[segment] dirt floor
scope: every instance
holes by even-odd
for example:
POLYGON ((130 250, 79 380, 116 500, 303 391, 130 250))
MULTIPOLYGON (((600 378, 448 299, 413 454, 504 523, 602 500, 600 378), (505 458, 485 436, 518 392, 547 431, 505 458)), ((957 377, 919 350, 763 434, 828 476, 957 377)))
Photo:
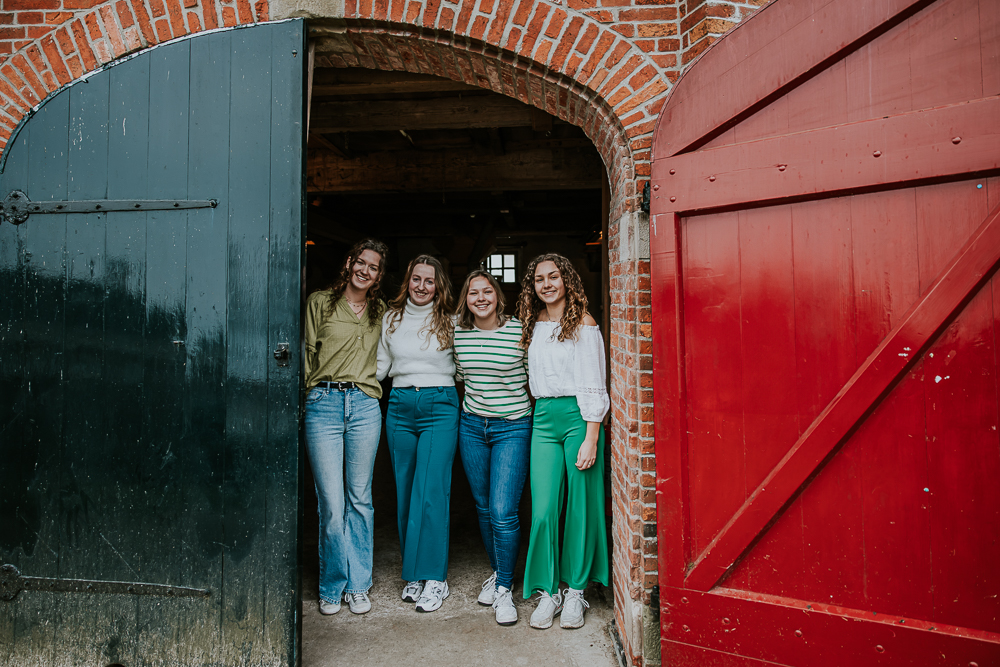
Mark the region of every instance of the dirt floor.
MULTIPOLYGON (((478 530, 474 507, 457 459, 453 493, 449 578, 450 596, 437 612, 415 613, 414 606, 399 599, 404 583, 399 577, 401 561, 394 519, 394 498, 383 443, 376 466, 374 587, 371 592, 373 610, 365 615, 352 615, 345 604, 337 615, 323 616, 318 611, 315 508, 307 502, 303 556, 302 667, 407 665, 464 666, 487 665, 585 665, 589 667, 618 667, 608 631, 613 618, 611 589, 592 585, 585 595, 590 605, 583 629, 563 630, 556 623, 548 630, 535 630, 527 623, 536 601, 521 599, 525 543, 515 579, 514 598, 520 616, 516 626, 501 627, 495 622, 493 609, 476 603, 482 582, 491 572, 478 530)), ((530 514, 521 509, 525 542, 530 514)))

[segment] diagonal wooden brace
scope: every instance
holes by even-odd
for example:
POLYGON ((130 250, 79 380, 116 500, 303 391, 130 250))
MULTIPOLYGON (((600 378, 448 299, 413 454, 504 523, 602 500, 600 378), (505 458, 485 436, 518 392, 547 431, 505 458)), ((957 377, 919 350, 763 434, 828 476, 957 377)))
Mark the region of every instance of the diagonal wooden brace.
POLYGON ((996 270, 1000 259, 1000 207, 996 207, 987 217, 926 292, 907 312, 901 320, 806 430, 694 562, 685 579, 685 587, 706 591, 719 584, 796 497, 811 477, 819 471, 829 455, 875 408, 996 270))

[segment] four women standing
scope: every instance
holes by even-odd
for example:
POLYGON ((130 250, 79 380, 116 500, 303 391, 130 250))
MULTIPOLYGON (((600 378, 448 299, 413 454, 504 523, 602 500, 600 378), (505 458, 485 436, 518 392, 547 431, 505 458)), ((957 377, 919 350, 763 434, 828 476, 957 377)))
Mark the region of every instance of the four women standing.
POLYGON ((590 317, 580 279, 567 258, 553 254, 539 256, 529 265, 516 311, 521 321, 503 316, 504 298, 496 279, 485 271, 472 271, 463 285, 456 323, 452 318, 450 284, 441 263, 425 254, 410 262, 402 288, 383 316, 377 288, 384 269, 385 245, 369 239, 354 247, 334 288, 311 295, 306 307, 306 435, 320 506, 320 612, 328 615, 339 611, 342 595, 356 614, 369 611, 372 561, 371 476, 380 432, 379 379, 394 378, 385 425, 398 496, 397 520, 403 558, 404 600, 415 602, 417 611, 435 611, 449 595, 447 580, 451 473, 457 443, 474 497, 483 539, 493 572, 482 586, 479 603, 493 606, 498 624, 509 625, 518 621, 511 594, 520 541, 518 508, 530 460, 532 518, 523 596, 541 593, 531 626, 546 629, 560 611, 562 628, 582 627, 584 620, 583 590, 590 581, 609 584, 604 514, 602 421, 608 409, 603 342, 595 321, 590 317), (455 377, 466 385, 460 420, 455 377), (558 527, 565 499, 566 519, 561 553, 558 527), (534 420, 526 383, 536 399, 534 420))

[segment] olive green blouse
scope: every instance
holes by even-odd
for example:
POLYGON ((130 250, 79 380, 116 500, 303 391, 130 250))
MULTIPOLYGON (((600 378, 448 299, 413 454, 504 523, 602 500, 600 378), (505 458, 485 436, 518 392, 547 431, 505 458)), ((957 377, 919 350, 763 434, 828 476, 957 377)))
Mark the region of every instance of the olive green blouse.
POLYGON ((331 294, 331 289, 312 293, 307 300, 304 332, 306 388, 310 389, 322 381, 341 382, 354 382, 366 394, 377 399, 381 398, 382 390, 376 378, 376 355, 381 332, 381 322, 369 327, 369 307, 358 318, 343 298, 338 299, 332 315, 327 315, 327 307, 331 294))

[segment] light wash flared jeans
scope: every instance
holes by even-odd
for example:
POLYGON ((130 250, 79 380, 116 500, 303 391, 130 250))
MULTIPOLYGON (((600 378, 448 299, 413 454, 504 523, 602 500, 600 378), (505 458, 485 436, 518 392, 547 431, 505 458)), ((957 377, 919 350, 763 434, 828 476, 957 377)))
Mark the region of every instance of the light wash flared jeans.
POLYGON ((365 593, 372 587, 373 534, 372 478, 375 458, 381 432, 381 413, 378 401, 357 388, 341 390, 318 387, 312 389, 307 396, 305 417, 307 448, 313 472, 318 500, 319 524, 319 596, 327 602, 339 602, 344 592, 365 593))

